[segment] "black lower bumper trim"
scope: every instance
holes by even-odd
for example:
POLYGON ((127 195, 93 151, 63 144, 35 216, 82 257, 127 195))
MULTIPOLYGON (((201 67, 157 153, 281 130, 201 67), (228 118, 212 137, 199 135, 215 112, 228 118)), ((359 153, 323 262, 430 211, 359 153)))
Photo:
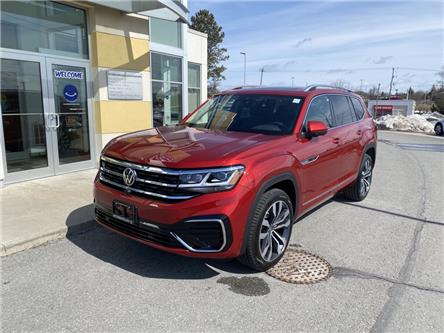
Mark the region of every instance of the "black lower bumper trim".
POLYGON ((165 230, 160 228, 153 227, 145 226, 139 223, 133 224, 118 219, 113 217, 112 213, 103 210, 96 207, 95 213, 97 221, 115 230, 130 236, 144 241, 148 241, 160 244, 169 247, 184 248, 171 234, 169 230, 165 230))
POLYGON ((164 225, 138 219, 131 223, 114 216, 112 212, 96 204, 95 213, 96 221, 112 229, 139 240, 152 242, 161 245, 173 248, 187 249, 191 252, 204 252, 209 253, 222 252, 228 249, 232 242, 232 237, 230 225, 227 217, 219 215, 194 217, 184 220, 173 225, 164 225))

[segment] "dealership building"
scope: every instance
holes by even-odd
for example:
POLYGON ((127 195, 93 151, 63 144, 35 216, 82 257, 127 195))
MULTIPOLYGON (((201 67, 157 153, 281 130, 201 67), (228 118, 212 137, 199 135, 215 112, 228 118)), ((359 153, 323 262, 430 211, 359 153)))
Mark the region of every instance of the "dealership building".
POLYGON ((186 1, 169 0, 123 1, 86 1, 1 1, 1 105, 0 136, 0 186, 10 183, 82 170, 95 168, 100 151, 111 139, 121 134, 155 126, 175 124, 207 98, 207 35, 190 29, 187 24, 188 14, 186 1))
POLYGON ((368 100, 368 109, 372 114, 376 118, 386 115, 399 115, 408 116, 413 114, 415 109, 416 104, 414 100, 403 99, 403 100, 390 99, 388 100, 368 100))

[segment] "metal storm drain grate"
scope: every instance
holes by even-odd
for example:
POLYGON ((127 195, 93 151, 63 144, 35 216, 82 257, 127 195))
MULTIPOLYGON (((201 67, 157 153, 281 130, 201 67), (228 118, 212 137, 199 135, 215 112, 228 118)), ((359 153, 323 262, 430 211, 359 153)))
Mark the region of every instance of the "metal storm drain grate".
POLYGON ((330 276, 332 269, 330 264, 324 259, 318 256, 305 251, 288 248, 283 257, 277 264, 266 272, 266 273, 275 278, 289 283, 300 284, 313 284, 325 280, 330 276))

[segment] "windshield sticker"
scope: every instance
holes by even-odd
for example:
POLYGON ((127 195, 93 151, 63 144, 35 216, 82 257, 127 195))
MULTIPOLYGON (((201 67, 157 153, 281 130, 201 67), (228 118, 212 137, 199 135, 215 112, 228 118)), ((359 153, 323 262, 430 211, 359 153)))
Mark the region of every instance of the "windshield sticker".
POLYGON ((299 104, 301 100, 302 99, 296 98, 294 98, 292 102, 292 103, 297 104, 299 104))

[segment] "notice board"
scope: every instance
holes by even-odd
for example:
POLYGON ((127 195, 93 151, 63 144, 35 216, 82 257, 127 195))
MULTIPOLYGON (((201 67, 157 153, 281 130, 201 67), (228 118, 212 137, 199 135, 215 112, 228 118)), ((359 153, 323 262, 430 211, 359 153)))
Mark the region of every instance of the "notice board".
POLYGON ((143 86, 142 73, 135 72, 121 71, 117 71, 111 70, 107 72, 108 94, 108 99, 119 100, 143 100, 143 86))

